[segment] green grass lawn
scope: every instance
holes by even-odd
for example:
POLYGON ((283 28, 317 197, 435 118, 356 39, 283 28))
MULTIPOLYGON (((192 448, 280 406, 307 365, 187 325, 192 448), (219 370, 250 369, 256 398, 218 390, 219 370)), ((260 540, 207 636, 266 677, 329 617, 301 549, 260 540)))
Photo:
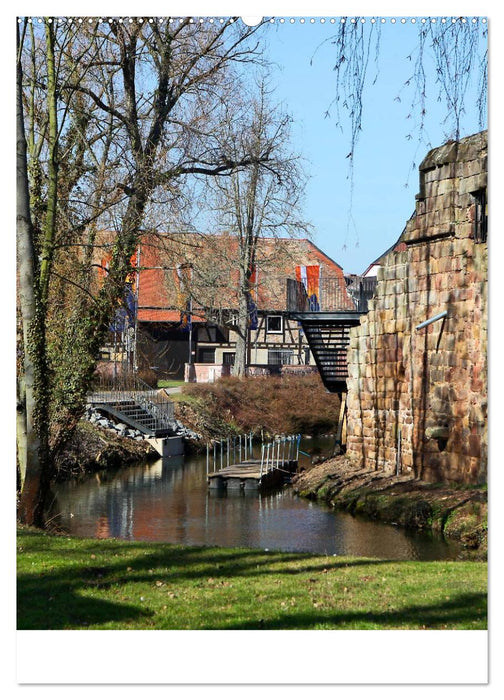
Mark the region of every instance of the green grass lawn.
POLYGON ((174 388, 182 386, 185 384, 184 380, 159 380, 157 384, 157 388, 174 388))
POLYGON ((84 539, 48 535, 34 530, 20 529, 18 533, 18 629, 192 629, 460 629, 486 629, 487 565, 483 562, 397 562, 345 557, 333 557, 251 550, 176 546, 167 544, 84 539))

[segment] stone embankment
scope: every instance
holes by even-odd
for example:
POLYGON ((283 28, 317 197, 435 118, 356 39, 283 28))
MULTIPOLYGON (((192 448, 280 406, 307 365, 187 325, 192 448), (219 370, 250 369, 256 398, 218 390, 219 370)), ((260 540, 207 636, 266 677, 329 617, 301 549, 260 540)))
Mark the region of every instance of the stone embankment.
MULTIPOLYGON (((147 435, 141 431, 128 426, 121 422, 116 422, 110 418, 104 415, 90 404, 87 404, 84 418, 92 424, 105 429, 113 431, 120 437, 124 437, 133 439, 137 441, 142 441, 151 436, 147 435)), ((201 436, 197 433, 184 425, 175 418, 170 426, 170 436, 182 438, 195 441, 201 440, 201 436)))
MULTIPOLYGON (((58 480, 80 477, 106 469, 112 469, 137 462, 155 460, 159 459, 159 454, 147 440, 149 436, 120 422, 115 422, 88 404, 84 415, 71 439, 57 459, 56 476, 58 480)), ((187 451, 192 451, 192 446, 202 440, 197 433, 183 425, 180 421, 175 419, 172 428, 172 436, 183 438, 187 451)))
POLYGON ((155 460, 160 458, 152 446, 145 440, 137 440, 119 435, 119 431, 108 429, 85 420, 81 420, 71 438, 57 458, 55 479, 59 481, 72 478, 78 478, 107 469, 112 469, 136 462, 155 460))
POLYGON ((395 476, 377 471, 371 471, 355 465, 347 456, 339 456, 316 465, 296 475, 293 480, 293 491, 304 497, 325 502, 332 507, 340 509, 355 515, 361 515, 399 526, 432 532, 460 541, 463 545, 468 558, 485 559, 487 551, 487 494, 485 488, 441 485, 423 482, 408 475, 395 476))

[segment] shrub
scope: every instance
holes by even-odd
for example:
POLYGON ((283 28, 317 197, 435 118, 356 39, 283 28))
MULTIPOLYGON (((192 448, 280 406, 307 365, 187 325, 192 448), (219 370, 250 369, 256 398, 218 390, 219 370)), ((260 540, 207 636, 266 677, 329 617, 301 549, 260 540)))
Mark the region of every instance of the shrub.
POLYGON ((257 434, 299 433, 315 435, 334 431, 337 426, 340 402, 338 395, 327 393, 318 375, 311 374, 303 376, 228 378, 223 378, 213 384, 188 384, 183 387, 183 396, 188 398, 192 409, 197 412, 205 423, 228 424, 228 433, 252 431, 257 434))

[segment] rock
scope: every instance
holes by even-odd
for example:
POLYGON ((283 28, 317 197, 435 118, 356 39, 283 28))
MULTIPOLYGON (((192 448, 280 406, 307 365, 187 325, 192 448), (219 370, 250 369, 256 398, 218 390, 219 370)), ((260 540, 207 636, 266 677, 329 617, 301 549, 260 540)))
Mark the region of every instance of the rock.
POLYGON ((430 427, 425 430, 425 436, 429 439, 448 439, 450 435, 449 427, 445 426, 433 426, 435 427, 430 427))

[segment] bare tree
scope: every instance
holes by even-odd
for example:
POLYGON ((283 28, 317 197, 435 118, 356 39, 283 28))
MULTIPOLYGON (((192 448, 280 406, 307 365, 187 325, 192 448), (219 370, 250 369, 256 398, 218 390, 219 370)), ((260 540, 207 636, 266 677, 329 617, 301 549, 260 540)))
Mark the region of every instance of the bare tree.
MULTIPOLYGON (((415 43, 405 58, 412 66, 411 74, 403 85, 398 86, 397 101, 408 100, 411 108, 407 118, 417 117, 417 137, 420 142, 425 136, 429 99, 446 104, 446 138, 457 140, 461 137, 462 122, 468 100, 473 98, 469 90, 471 84, 476 87, 479 128, 484 128, 487 116, 488 59, 487 40, 487 24, 480 18, 455 18, 427 17, 416 20, 415 43), (431 59, 434 75, 428 67, 431 59)), ((363 113, 367 91, 378 80, 382 30, 381 18, 342 17, 337 32, 330 40, 335 47, 335 89, 334 98, 327 112, 327 116, 331 116, 333 107, 336 111, 337 124, 341 126, 346 115, 350 124, 350 150, 347 157, 353 162, 354 154, 363 126, 363 113)), ((412 139, 414 133, 409 133, 405 138, 412 139)))
POLYGON ((228 230, 228 244, 223 244, 222 238, 210 235, 206 237, 205 246, 212 254, 205 264, 194 265, 194 295, 209 317, 215 314, 218 305, 210 302, 208 290, 219 291, 219 305, 236 306, 237 314, 224 322, 237 333, 236 349, 233 372, 237 377, 245 374, 247 362, 249 331, 253 327, 256 303, 254 299, 256 270, 259 265, 263 271, 269 266, 266 258, 260 258, 260 239, 266 237, 279 242, 275 250, 277 259, 281 257, 281 236, 294 237, 309 234, 309 225, 302 217, 302 202, 305 180, 300 156, 290 150, 290 117, 271 103, 271 94, 263 78, 254 94, 242 93, 242 100, 228 105, 219 138, 222 146, 236 162, 246 153, 251 154, 251 162, 233 170, 228 176, 207 181, 207 206, 214 215, 207 220, 211 230, 228 230), (202 289, 207 290, 206 299, 201 298, 202 289))
POLYGON ((21 478, 20 519, 31 524, 44 525, 44 512, 56 457, 80 417, 96 364, 96 359, 130 271, 130 260, 149 222, 161 212, 171 217, 176 211, 188 177, 197 174, 213 177, 253 163, 256 155, 250 151, 235 161, 232 153, 218 152, 210 145, 212 99, 232 83, 231 65, 257 60, 258 54, 253 38, 259 27, 247 28, 232 19, 214 25, 196 26, 190 19, 97 23, 79 26, 46 18, 41 26, 18 29, 18 223, 19 315, 21 320, 19 393, 21 478), (107 272, 100 285, 95 284, 100 262, 99 244, 111 255, 107 272), (197 107, 206 104, 208 117, 204 120, 197 107), (105 227, 110 232, 105 236, 98 235, 105 227))
MULTIPOLYGON (((456 140, 469 133, 463 127, 484 129, 487 121, 488 57, 487 41, 488 31, 485 18, 447 17, 423 17, 410 20, 412 41, 409 53, 403 57, 411 67, 411 72, 403 85, 398 85, 395 100, 407 105, 406 119, 408 127, 405 139, 417 142, 416 152, 432 147, 427 134, 431 105, 439 103, 444 105, 444 127, 446 140, 456 140), (464 119, 468 113, 468 103, 477 107, 478 123, 464 119)), ((366 108, 372 101, 372 88, 379 89, 380 63, 383 29, 382 21, 388 23, 391 19, 355 16, 341 18, 336 33, 327 40, 334 46, 333 80, 334 92, 326 113, 348 137, 349 144, 347 156, 349 185, 348 227, 353 219, 354 165, 360 137, 365 125, 366 108)), ((408 172, 416 172, 417 167, 414 154, 408 172)))

